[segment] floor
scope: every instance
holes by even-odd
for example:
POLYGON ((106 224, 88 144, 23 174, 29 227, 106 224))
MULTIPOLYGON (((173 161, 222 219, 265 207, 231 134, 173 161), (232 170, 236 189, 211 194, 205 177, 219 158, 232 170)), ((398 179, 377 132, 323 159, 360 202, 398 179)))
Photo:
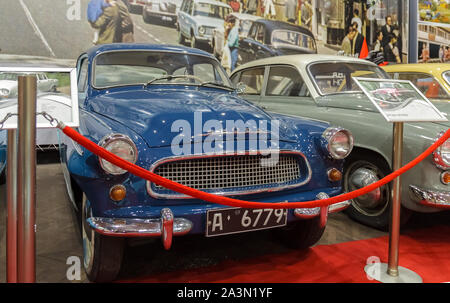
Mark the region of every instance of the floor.
MULTIPOLYGON (((175 238, 172 248, 169 252, 164 250, 159 239, 154 239, 141 243, 129 243, 125 255, 119 280, 129 280, 141 276, 147 276, 169 271, 186 270, 219 264, 224 261, 234 261, 251 257, 259 257, 270 254, 288 253, 292 251, 284 247, 271 237, 271 232, 249 233, 231 236, 206 239, 200 236, 175 238)), ((37 168, 37 250, 36 261, 37 265, 36 274, 38 282, 88 282, 82 269, 78 279, 68 280, 67 272, 71 273, 72 263, 67 264, 69 258, 73 256, 81 258, 82 254, 81 242, 75 216, 66 194, 64 181, 60 165, 51 161, 47 164, 39 164, 37 168)), ((318 244, 333 244, 351 241, 374 238, 387 235, 387 233, 363 226, 351 220, 344 214, 339 213, 330 215, 326 231, 318 244)), ((5 204, 5 185, 1 185, 0 190, 1 202, 0 211, 0 282, 6 282, 6 265, 5 204)), ((448 212, 429 215, 419 214, 415 215, 405 230, 418 229, 441 224, 448 224, 448 212)))

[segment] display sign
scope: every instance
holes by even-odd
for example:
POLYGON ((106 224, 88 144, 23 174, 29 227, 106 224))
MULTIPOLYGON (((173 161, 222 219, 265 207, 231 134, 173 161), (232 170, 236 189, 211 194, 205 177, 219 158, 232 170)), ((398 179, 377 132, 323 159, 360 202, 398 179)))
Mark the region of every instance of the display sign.
MULTIPOLYGON (((65 123, 67 125, 73 127, 79 126, 78 97, 77 89, 76 68, 40 68, 14 67, 0 68, 0 121, 4 119, 8 114, 17 114, 18 110, 18 76, 36 76, 37 82, 37 97, 36 112, 39 113, 45 112, 54 118, 65 123)), ((37 128, 52 128, 57 125, 51 123, 41 115, 37 115, 37 128)), ((13 115, 3 124, 3 129, 17 129, 17 115, 13 115)))
POLYGON ((405 80, 378 79, 354 77, 353 78, 357 84, 380 112, 388 122, 417 122, 448 121, 444 115, 409 81, 405 80))

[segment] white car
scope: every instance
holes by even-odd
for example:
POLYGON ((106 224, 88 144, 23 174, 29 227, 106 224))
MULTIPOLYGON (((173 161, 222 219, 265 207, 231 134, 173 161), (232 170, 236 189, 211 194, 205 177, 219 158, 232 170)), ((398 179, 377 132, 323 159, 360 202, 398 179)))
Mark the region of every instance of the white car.
MULTIPOLYGON (((246 38, 252 25, 255 20, 261 19, 261 17, 253 15, 234 12, 230 14, 235 17, 237 22, 239 26, 239 35, 240 39, 246 38)), ((218 27, 213 30, 212 47, 213 45, 213 54, 218 58, 222 57, 223 49, 225 44, 224 37, 224 27, 218 27)))
POLYGON ((176 25, 177 19, 177 15, 182 3, 182 0, 153 0, 149 1, 144 5, 142 13, 143 19, 147 24, 155 20, 160 20, 169 22, 176 25))
POLYGON ((59 83, 58 79, 49 79, 45 73, 26 73, 4 72, 0 72, 0 99, 10 98, 17 97, 17 81, 19 76, 31 75, 35 75, 37 78, 37 87, 38 91, 43 92, 56 92, 59 83))
POLYGON ((190 40, 190 46, 194 48, 198 48, 199 44, 209 44, 211 47, 213 30, 216 28, 224 28, 224 20, 231 12, 231 7, 223 2, 211 0, 183 0, 183 2, 178 13, 177 27, 178 29, 178 41, 181 45, 186 43, 186 39, 190 40))

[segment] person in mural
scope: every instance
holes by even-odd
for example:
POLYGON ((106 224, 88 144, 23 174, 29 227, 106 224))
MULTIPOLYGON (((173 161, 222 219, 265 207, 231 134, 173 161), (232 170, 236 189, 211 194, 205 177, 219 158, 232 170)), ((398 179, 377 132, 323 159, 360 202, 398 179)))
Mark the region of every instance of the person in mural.
POLYGON ((381 29, 383 36, 382 46, 384 47, 390 42, 388 39, 389 35, 393 33, 392 18, 389 14, 385 19, 386 22, 385 25, 383 25, 381 29))
POLYGON ((428 44, 425 44, 422 49, 422 52, 420 57, 418 58, 421 58, 423 63, 427 63, 430 58, 430 56, 428 44))
POLYGON ((446 49, 445 61, 448 62, 450 61, 450 46, 447 46, 446 49))
MULTIPOLYGON (((95 23, 103 13, 103 8, 108 6, 110 5, 105 2, 105 0, 90 0, 88 4, 87 13, 87 17, 88 21, 91 25, 95 23)), ((96 29, 94 32, 93 44, 97 44, 99 37, 99 30, 96 29)))
POLYGON ((383 33, 380 29, 376 34, 376 40, 373 44, 372 46, 372 50, 376 52, 383 52, 383 47, 382 43, 384 36, 383 37, 383 33))
POLYGON ((357 23, 357 30, 361 35, 362 33, 362 21, 360 17, 359 16, 359 10, 357 9, 355 9, 353 13, 353 17, 351 21, 351 24, 357 23))
POLYGON ((248 0, 247 4, 247 8, 246 13, 254 15, 255 14, 256 14, 258 7, 258 0, 248 0))
POLYGON ((352 26, 351 26, 347 29, 347 33, 343 40, 341 47, 342 51, 343 51, 344 55, 348 56, 352 55, 352 42, 355 36, 356 32, 352 26))
POLYGON ((240 7, 241 5, 239 1, 235 0, 230 0, 232 1, 228 1, 228 6, 229 4, 232 9, 232 11, 238 13, 240 11, 240 7))
POLYGON ((396 45, 397 39, 397 37, 393 34, 389 34, 388 38, 389 42, 388 43, 384 48, 384 53, 385 59, 387 62, 396 63, 401 63, 399 50, 398 49, 396 45))
POLYGON ((275 19, 276 15, 275 7, 273 1, 274 0, 264 0, 264 18, 269 19, 275 19))
POLYGON ((117 36, 117 31, 121 24, 119 9, 117 5, 113 5, 115 1, 109 0, 105 0, 106 5, 103 8, 102 13, 95 22, 90 22, 91 26, 98 31, 98 38, 96 42, 97 45, 110 43, 119 42, 117 36))
POLYGON ((360 33, 358 31, 358 26, 357 22, 353 22, 352 26, 355 32, 355 35, 352 42, 352 55, 360 57, 359 56, 363 47, 365 40, 364 36, 360 33))
POLYGON ((119 9, 120 19, 121 19, 117 33, 118 37, 117 40, 121 42, 128 43, 133 43, 135 42, 134 37, 134 25, 127 7, 125 3, 121 0, 115 0, 115 5, 117 5, 119 9))
POLYGON ((306 0, 302 5, 300 11, 300 15, 301 24, 311 30, 312 20, 312 16, 313 12, 312 7, 308 0, 306 0))
POLYGON ((445 62, 445 47, 443 46, 442 45, 439 49, 439 59, 441 63, 445 62))
POLYGON ((287 19, 287 22, 291 23, 295 23, 296 22, 297 4, 297 0, 287 0, 285 3, 285 15, 287 19))
POLYGON ((231 16, 228 21, 230 25, 231 29, 228 35, 227 42, 227 44, 230 50, 231 64, 231 71, 233 71, 236 67, 237 62, 238 58, 239 36, 239 32, 238 27, 239 27, 236 23, 236 18, 232 16, 231 16))

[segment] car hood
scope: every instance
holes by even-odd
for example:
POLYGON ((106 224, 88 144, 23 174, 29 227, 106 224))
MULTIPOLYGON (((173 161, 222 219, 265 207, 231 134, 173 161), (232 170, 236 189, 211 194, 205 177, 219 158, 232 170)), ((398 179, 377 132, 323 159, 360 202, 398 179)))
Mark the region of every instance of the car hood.
MULTIPOLYGON (((377 108, 370 102, 365 94, 361 92, 362 93, 346 94, 335 94, 326 96, 318 97, 316 100, 318 105, 327 107, 347 109, 374 112, 379 112, 377 108)), ((434 105, 450 120, 450 102, 446 101, 432 101, 433 105, 434 105)), ((450 122, 433 122, 435 123, 449 127, 450 126, 450 122)))
POLYGON ((224 20, 218 18, 214 18, 201 16, 195 16, 194 18, 199 26, 216 27, 223 27, 224 25, 224 20))
POLYGON ((0 88, 3 89, 9 89, 9 90, 17 86, 17 81, 7 80, 0 80, 0 88))
MULTIPOLYGON (((180 134, 179 127, 172 133, 171 128, 175 121, 180 120, 187 121, 191 128, 191 136, 199 132, 194 130, 194 113, 201 113, 202 120, 200 127, 204 126, 205 121, 212 120, 219 120, 225 129, 227 120, 237 121, 241 119, 244 123, 250 120, 255 121, 257 126, 262 119, 266 121, 270 132, 272 117, 261 109, 238 97, 225 91, 188 89, 184 90, 176 89, 160 89, 150 88, 130 91, 112 92, 99 95, 90 100, 91 109, 95 112, 117 121, 142 136, 150 147, 170 146, 173 139, 180 134)), ((296 140, 296 135, 290 128, 280 125, 279 137, 280 141, 288 141, 292 142, 296 140)), ((204 136, 209 132, 201 131, 204 136)))

